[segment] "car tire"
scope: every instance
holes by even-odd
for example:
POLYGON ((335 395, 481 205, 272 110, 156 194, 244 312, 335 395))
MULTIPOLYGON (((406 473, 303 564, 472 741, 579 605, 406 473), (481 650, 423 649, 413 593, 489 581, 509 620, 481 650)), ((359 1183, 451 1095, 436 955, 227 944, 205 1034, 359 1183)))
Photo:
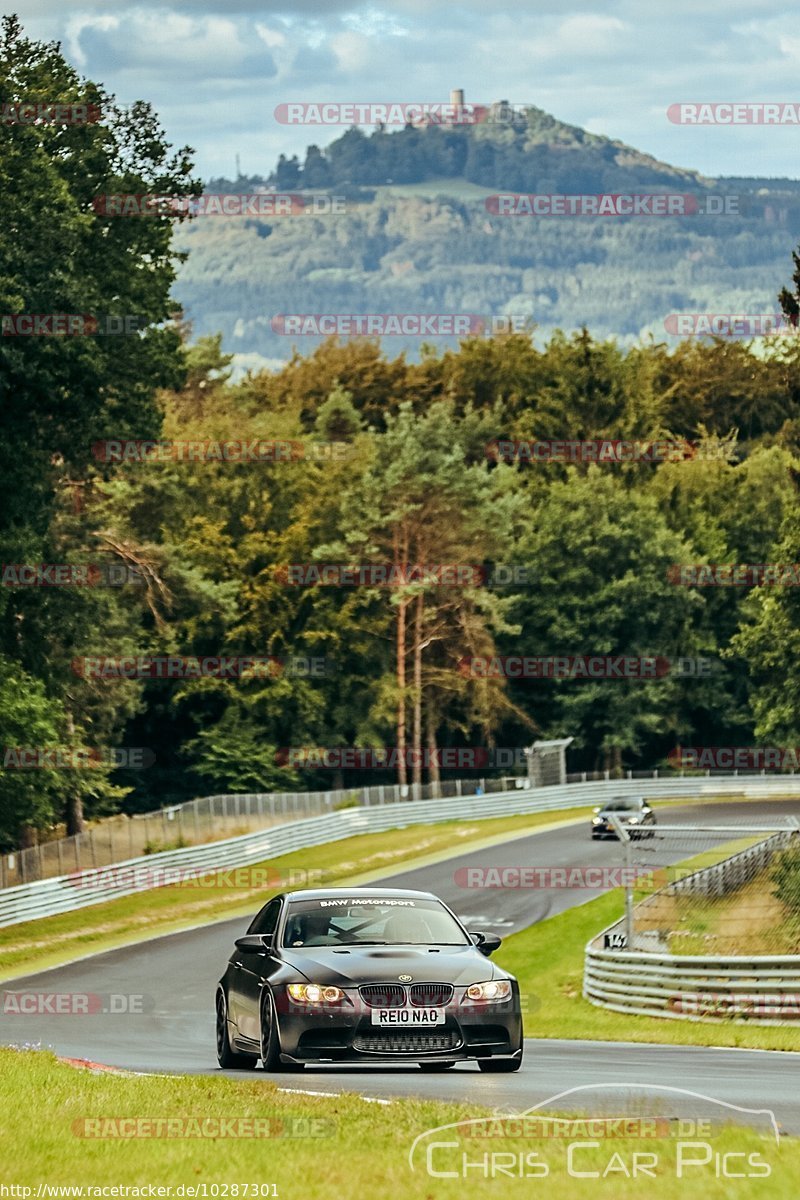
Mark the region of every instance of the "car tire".
POLYGON ((449 1069, 455 1066, 455 1061, 444 1062, 432 1061, 430 1062, 420 1062, 419 1065, 422 1071, 429 1072, 435 1072, 449 1069))
POLYGON ((497 1058, 479 1059, 478 1062, 479 1069, 483 1072, 494 1073, 505 1073, 516 1072, 521 1068, 522 1062, 522 1054, 521 1056, 512 1059, 506 1058, 497 1058))
POLYGON ((280 1046, 276 1008, 271 992, 268 987, 264 987, 260 1005, 260 1030, 261 1060, 265 1071, 274 1072, 297 1070, 303 1070, 303 1064, 287 1064, 280 1061, 280 1046))
POLYGON ((229 1038, 227 1012, 227 1001, 224 993, 222 989, 217 992, 216 1009, 216 1032, 217 1056, 220 1069, 254 1069, 258 1060, 251 1055, 237 1053, 232 1049, 229 1038))

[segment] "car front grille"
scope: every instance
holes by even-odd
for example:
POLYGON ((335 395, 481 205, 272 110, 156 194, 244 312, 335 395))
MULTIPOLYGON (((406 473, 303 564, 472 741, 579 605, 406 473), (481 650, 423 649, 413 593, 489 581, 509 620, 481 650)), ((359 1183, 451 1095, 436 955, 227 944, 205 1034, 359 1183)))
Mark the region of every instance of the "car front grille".
POLYGON ((414 1006, 441 1007, 447 1005, 452 999, 454 991, 453 985, 442 983, 422 983, 410 985, 409 989, 410 1001, 414 1006))
POLYGON ((390 983, 374 984, 360 987, 361 997, 369 1007, 382 1008, 396 1008, 403 1007, 406 1002, 406 989, 400 984, 390 983))
POLYGON ((461 1043, 461 1037, 458 1031, 454 1029, 437 1032, 430 1030, 412 1032, 389 1030, 377 1030, 368 1034, 358 1034, 353 1041, 354 1050, 378 1053, 426 1053, 456 1049, 461 1043))

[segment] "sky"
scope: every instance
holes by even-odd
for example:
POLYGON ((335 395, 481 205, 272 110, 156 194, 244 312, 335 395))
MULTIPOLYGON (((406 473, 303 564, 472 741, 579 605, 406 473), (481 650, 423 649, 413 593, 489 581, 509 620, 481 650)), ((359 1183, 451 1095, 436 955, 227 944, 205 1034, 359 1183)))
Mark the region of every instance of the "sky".
POLYGON ((268 174, 280 153, 303 155, 309 142, 325 146, 346 127, 318 129, 281 125, 273 116, 277 104, 293 102, 446 102, 451 88, 463 88, 468 102, 485 103, 502 98, 516 104, 532 103, 569 123, 620 140, 662 160, 710 175, 800 176, 800 126, 684 126, 669 122, 665 111, 673 102, 800 101, 800 28, 796 5, 780 0, 526 0, 492 4, 482 0, 394 0, 389 4, 343 0, 80 0, 10 0, 4 11, 16 11, 29 37, 61 41, 66 56, 81 73, 104 84, 125 105, 141 98, 152 102, 173 145, 192 145, 198 174, 234 176, 237 153, 243 174, 268 174))

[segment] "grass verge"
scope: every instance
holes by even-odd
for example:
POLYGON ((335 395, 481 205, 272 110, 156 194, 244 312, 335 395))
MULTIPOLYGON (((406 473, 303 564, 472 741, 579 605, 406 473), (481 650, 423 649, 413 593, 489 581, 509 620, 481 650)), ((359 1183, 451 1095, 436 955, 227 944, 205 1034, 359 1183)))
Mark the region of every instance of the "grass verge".
POLYGON ((640 1198, 644 1192, 661 1200, 762 1196, 771 1200, 795 1200, 800 1169, 800 1142, 757 1130, 715 1125, 701 1140, 668 1136, 602 1139, 583 1136, 477 1138, 480 1125, 444 1131, 418 1145, 411 1170, 408 1151, 420 1135, 451 1123, 490 1116, 478 1106, 416 1100, 394 1100, 386 1107, 346 1093, 332 1097, 285 1092, 261 1075, 251 1078, 140 1076, 75 1071, 44 1052, 0 1051, 0 1151, 5 1185, 29 1190, 6 1194, 36 1198, 38 1186, 82 1186, 83 1197, 103 1194, 88 1189, 167 1187, 161 1196, 277 1197, 281 1200, 329 1200, 333 1196, 389 1195, 396 1199, 454 1200, 529 1196, 540 1187, 571 1200, 640 1198), (185 1138, 163 1123, 193 1119, 196 1126, 178 1126, 217 1134, 185 1138), (426 1146, 433 1140, 452 1143, 431 1150, 432 1175, 426 1168, 426 1146), (633 1154, 648 1171, 633 1178, 633 1154), (240 1136, 247 1129, 262 1130, 262 1136, 240 1136), (751 1177, 724 1178, 724 1170, 751 1177), (570 1174, 569 1146, 581 1142, 574 1149, 570 1174))

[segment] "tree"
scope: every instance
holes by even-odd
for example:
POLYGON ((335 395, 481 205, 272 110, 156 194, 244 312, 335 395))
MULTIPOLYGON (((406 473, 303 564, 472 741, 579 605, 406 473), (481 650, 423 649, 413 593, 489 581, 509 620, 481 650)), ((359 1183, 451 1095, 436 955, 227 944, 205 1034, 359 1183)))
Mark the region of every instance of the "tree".
MULTIPOLYGON (((59 527, 59 515, 81 504, 87 475, 92 469, 92 444, 110 436, 154 437, 160 428, 157 388, 179 382, 183 370, 179 333, 167 324, 174 308, 169 295, 175 272, 171 235, 176 213, 126 219, 111 215, 102 197, 119 194, 188 196, 201 190, 192 178, 188 147, 173 154, 149 105, 139 102, 126 115, 100 85, 81 80, 55 45, 26 40, 16 16, 4 18, 0 35, 0 87, 5 103, 60 102, 99 106, 101 120, 83 125, 20 124, 4 127, 0 182, 5 217, 0 234, 0 310, 5 314, 85 314, 136 318, 142 331, 129 336, 4 336, 0 358, 0 554, 9 563, 58 562, 58 554, 69 549, 75 561, 97 546, 93 537, 83 544, 59 527)), ((2 588, 0 592, 0 649, 17 661, 21 670, 40 678, 47 695, 59 705, 70 736, 80 740, 91 731, 83 720, 79 683, 70 668, 71 657, 91 636, 114 638, 120 609, 88 590, 2 588)), ((79 776, 71 776, 65 791, 68 827, 81 828, 83 798, 93 797, 98 805, 111 800, 113 789, 79 786, 79 776)), ((92 718, 94 735, 119 727, 129 713, 124 698, 115 717, 110 699, 105 700, 106 719, 92 718)))
POLYGON ((15 753, 23 748, 53 747, 62 744, 65 721, 64 714, 58 703, 48 697, 41 682, 20 670, 16 663, 0 656, 0 742, 3 758, 0 774, 0 849, 7 851, 18 845, 31 844, 31 834, 48 826, 57 818, 59 807, 60 772, 56 769, 15 769, 15 753))
MULTIPOLYGON (((318 558, 391 564, 402 581, 382 594, 375 588, 366 588, 366 602, 389 604, 393 614, 394 680, 384 679, 379 703, 394 702, 399 783, 407 783, 406 763, 409 746, 415 751, 414 782, 419 782, 426 696, 432 711, 443 711, 437 697, 447 694, 450 723, 457 725, 456 708, 460 702, 490 730, 503 709, 498 690, 483 694, 477 707, 466 680, 458 676, 458 658, 469 648, 464 634, 471 626, 474 637, 490 640, 491 629, 509 629, 503 617, 504 600, 483 588, 480 575, 443 587, 435 575, 436 569, 481 567, 484 561, 498 553, 511 526, 516 500, 505 479, 489 474, 487 464, 467 465, 459 428, 448 405, 440 402, 419 418, 407 402, 395 417, 387 418, 386 433, 376 440, 372 459, 363 475, 352 478, 342 501, 348 519, 337 541, 317 548, 318 558), (448 651, 444 665, 426 674, 425 663, 437 646, 448 651), (448 674, 446 690, 442 685, 442 670, 448 674)), ((429 746, 436 732, 432 722, 428 722, 427 739, 429 746)))
POLYGON ((331 171, 328 162, 317 145, 310 145, 307 149, 305 161, 302 172, 302 181, 303 187, 312 189, 329 187, 331 182, 331 171))
POLYGON ((290 160, 281 154, 273 176, 276 188, 281 192, 290 191, 300 185, 300 170, 299 160, 295 154, 290 160))
POLYGON ((692 548, 666 525, 654 496, 631 489, 604 468, 594 465, 583 475, 571 470, 567 479, 553 482, 532 513, 529 527, 518 548, 518 561, 528 568, 529 585, 515 589, 510 615, 524 630, 523 640, 502 639, 503 652, 536 656, 618 656, 668 660, 674 665, 666 675, 651 680, 610 678, 597 680, 561 679, 524 680, 513 687, 513 697, 541 726, 546 737, 575 736, 575 749, 588 765, 618 770, 633 757, 652 761, 665 754, 676 736, 684 736, 690 728, 688 710, 714 706, 718 684, 683 679, 676 674, 675 659, 709 653, 709 634, 697 622, 698 600, 685 589, 669 586, 667 571, 674 562, 692 562, 692 548))

